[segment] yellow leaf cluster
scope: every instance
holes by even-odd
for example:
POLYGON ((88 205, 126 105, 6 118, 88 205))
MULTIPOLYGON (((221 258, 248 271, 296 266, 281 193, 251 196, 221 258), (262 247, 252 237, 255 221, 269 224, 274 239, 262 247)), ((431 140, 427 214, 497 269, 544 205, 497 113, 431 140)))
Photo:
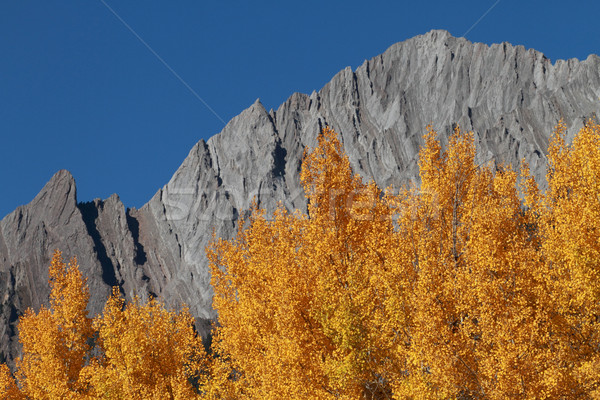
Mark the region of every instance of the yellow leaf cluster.
POLYGON ((103 356, 92 361, 82 372, 91 389, 90 393, 94 398, 139 399, 189 399, 197 397, 189 379, 201 379, 200 373, 205 367, 205 353, 200 339, 193 330, 193 320, 186 308, 179 313, 166 310, 155 298, 142 305, 138 299, 126 306, 115 287, 112 297, 108 300, 102 317, 94 321, 94 327, 97 331, 99 345, 103 352, 103 356))
POLYGON ((527 201, 534 213, 539 231, 541 256, 543 260, 540 270, 552 307, 549 314, 549 324, 552 328, 549 345, 555 359, 546 374, 546 380, 564 388, 562 392, 574 397, 600 398, 600 170, 600 125, 590 120, 577 134, 571 145, 567 145, 565 139, 566 127, 562 122, 558 125, 549 149, 549 160, 548 173, 549 189, 543 196, 532 189, 528 194, 527 201))
POLYGON ((86 308, 89 300, 89 292, 75 259, 67 265, 62 259, 61 253, 56 251, 49 270, 51 290, 50 308, 42 307, 37 314, 29 309, 19 321, 19 338, 23 346, 23 357, 17 360, 16 381, 6 365, 0 365, 0 398, 13 400, 94 399, 199 399, 198 388, 203 386, 207 367, 207 358, 202 344, 193 327, 193 320, 186 308, 177 313, 167 310, 155 299, 143 304, 138 300, 125 305, 116 287, 106 305, 103 313, 94 319, 89 318, 86 308))
POLYGON ((249 220, 242 223, 235 239, 227 241, 215 238, 208 249, 220 325, 216 330, 214 348, 229 376, 220 380, 224 398, 279 399, 493 398, 597 398, 600 394, 599 282, 600 238, 600 126, 590 120, 569 147, 564 141, 564 127, 559 124, 549 150, 548 192, 540 193, 525 164, 519 174, 505 166, 477 165, 473 135, 456 129, 444 151, 433 130, 429 129, 420 156, 421 187, 405 188, 395 195, 355 176, 334 130, 324 128, 316 148, 305 155, 301 177, 309 204, 307 215, 285 211, 281 206, 271 218, 255 206, 249 220))
POLYGON ((17 360, 17 377, 24 395, 31 399, 43 399, 76 398, 85 391, 85 383, 79 379, 79 373, 85 364, 86 356, 91 347, 89 343, 93 335, 92 322, 87 316, 86 308, 89 298, 89 291, 74 259, 67 265, 62 259, 61 253, 57 251, 54 255, 49 270, 51 290, 50 301, 50 308, 42 307, 37 314, 29 308, 20 319, 19 328, 19 339, 23 346, 23 357, 17 360))

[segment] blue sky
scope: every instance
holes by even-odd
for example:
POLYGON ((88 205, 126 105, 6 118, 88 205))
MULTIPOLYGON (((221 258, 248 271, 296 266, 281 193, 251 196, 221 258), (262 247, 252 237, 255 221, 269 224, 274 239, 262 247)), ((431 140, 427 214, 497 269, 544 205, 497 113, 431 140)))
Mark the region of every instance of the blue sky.
POLYGON ((320 88, 345 66, 357 67, 366 59, 378 55, 394 43, 434 29, 446 29, 453 35, 488 44, 506 41, 542 51, 551 59, 585 58, 591 53, 600 54, 599 6, 596 1, 486 0, 454 2, 444 1, 253 1, 198 1, 60 0, 0 1, 0 188, 0 218, 21 205, 29 202, 58 169, 68 169, 76 178, 80 202, 119 194, 126 206, 140 207, 167 182, 196 142, 220 132, 226 122, 260 98, 267 109, 276 108, 295 91, 309 93, 320 88))

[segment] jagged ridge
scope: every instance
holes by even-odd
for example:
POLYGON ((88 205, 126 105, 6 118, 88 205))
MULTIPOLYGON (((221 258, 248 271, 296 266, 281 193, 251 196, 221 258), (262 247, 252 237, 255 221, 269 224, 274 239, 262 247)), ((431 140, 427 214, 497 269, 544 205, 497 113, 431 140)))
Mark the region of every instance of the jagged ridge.
POLYGON ((453 37, 444 31, 433 31, 390 47, 385 53, 364 62, 355 72, 346 67, 318 92, 309 95, 296 93, 276 110, 267 111, 259 101, 230 121, 221 133, 197 143, 168 183, 141 209, 126 209, 116 195, 88 203, 77 203, 74 180, 67 171, 59 171, 30 204, 20 207, 0 222, 0 355, 11 360, 19 351, 14 342, 15 320, 26 308, 48 302, 47 268, 53 248, 61 248, 67 256, 78 255, 92 291, 91 313, 98 312, 109 293, 109 285, 118 284, 126 296, 155 294, 175 308, 185 301, 197 318, 199 330, 205 335, 215 314, 211 306, 212 292, 204 249, 214 230, 218 236, 232 237, 238 219, 249 207, 253 197, 269 211, 280 201, 289 209, 306 207, 299 179, 303 150, 315 143, 320 127, 327 123, 340 133, 354 170, 384 188, 418 181, 417 154, 426 125, 432 124, 445 140, 455 124, 475 132, 479 162, 506 162, 515 165, 523 158, 528 161, 536 178, 543 183, 545 152, 554 125, 563 117, 572 136, 586 119, 600 112, 600 59, 592 54, 584 61, 571 60, 552 63, 541 53, 505 43, 489 46, 453 37))

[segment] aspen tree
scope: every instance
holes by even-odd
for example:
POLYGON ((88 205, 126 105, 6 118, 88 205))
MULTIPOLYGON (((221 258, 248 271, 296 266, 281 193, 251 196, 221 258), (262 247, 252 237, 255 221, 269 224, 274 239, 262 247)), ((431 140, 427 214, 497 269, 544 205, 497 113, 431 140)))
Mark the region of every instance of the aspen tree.
POLYGON ((116 287, 102 314, 93 319, 88 316, 87 310, 89 291, 75 259, 68 264, 64 263, 60 251, 55 251, 49 271, 51 291, 49 308, 42 306, 38 313, 28 309, 19 321, 19 338, 23 346, 23 355, 16 363, 16 381, 5 364, 0 365, 0 398, 13 400, 96 399, 198 399, 202 395, 195 390, 204 387, 209 364, 200 339, 193 328, 193 319, 186 308, 178 312, 169 311, 155 299, 143 304, 137 299, 126 306, 116 287))
POLYGON ((375 338, 381 334, 373 320, 381 320, 381 302, 372 283, 382 262, 375 256, 381 248, 389 247, 393 226, 390 213, 375 184, 364 184, 358 175, 352 173, 349 162, 333 129, 325 128, 319 138, 317 148, 305 155, 301 178, 309 202, 308 215, 289 212, 280 207, 270 221, 256 206, 247 224, 241 223, 237 237, 230 241, 214 240, 208 251, 215 290, 214 306, 219 312, 219 325, 215 341, 217 354, 232 361, 232 368, 239 373, 236 383, 241 396, 264 399, 314 399, 359 398, 370 393, 390 392, 384 375, 385 363, 379 355, 383 352, 375 338))

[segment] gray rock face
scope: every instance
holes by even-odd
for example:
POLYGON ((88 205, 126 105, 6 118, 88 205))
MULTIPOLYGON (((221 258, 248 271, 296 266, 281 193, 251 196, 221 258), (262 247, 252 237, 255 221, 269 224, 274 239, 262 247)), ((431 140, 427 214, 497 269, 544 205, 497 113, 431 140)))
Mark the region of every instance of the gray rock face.
POLYGON ((126 297, 156 295, 175 308, 188 303, 202 334, 207 334, 215 313, 211 306, 212 291, 204 248, 212 236, 233 237, 238 220, 254 199, 271 212, 279 201, 290 209, 307 207, 298 176, 305 147, 314 145, 321 126, 328 124, 340 133, 353 167, 365 179, 373 179, 382 187, 418 182, 418 153, 427 124, 432 124, 445 142, 455 123, 474 132, 480 162, 505 162, 516 166, 522 158, 528 161, 537 180, 544 185, 546 149, 555 124, 563 117, 571 138, 587 119, 600 114, 600 58, 593 54, 583 61, 572 60, 551 62, 541 53, 505 43, 489 46, 453 37, 444 31, 433 31, 390 47, 385 53, 363 63, 355 72, 346 67, 318 92, 309 95, 295 93, 275 111, 267 111, 258 100, 226 125, 221 133, 197 143, 168 183, 142 209, 126 209, 116 195, 88 203, 77 203, 74 180, 67 171, 59 171, 31 203, 14 211, 0 222, 0 353, 9 360, 19 352, 14 340, 16 318, 28 307, 37 308, 48 301, 47 269, 53 249, 60 248, 67 257, 77 255, 92 291, 91 313, 99 312, 113 284, 120 286, 126 297))
POLYGON ((48 268, 54 249, 61 249, 66 259, 77 254, 82 271, 87 278, 91 293, 90 310, 93 314, 99 312, 109 293, 110 288, 104 281, 105 271, 100 261, 102 255, 95 249, 94 235, 90 233, 87 222, 89 217, 84 210, 86 206, 77 204, 75 182, 69 171, 62 170, 56 173, 32 202, 17 209, 0 221, 0 351, 4 359, 12 360, 18 351, 15 335, 17 319, 29 306, 37 310, 43 304, 47 304, 49 292, 48 279, 48 268))

